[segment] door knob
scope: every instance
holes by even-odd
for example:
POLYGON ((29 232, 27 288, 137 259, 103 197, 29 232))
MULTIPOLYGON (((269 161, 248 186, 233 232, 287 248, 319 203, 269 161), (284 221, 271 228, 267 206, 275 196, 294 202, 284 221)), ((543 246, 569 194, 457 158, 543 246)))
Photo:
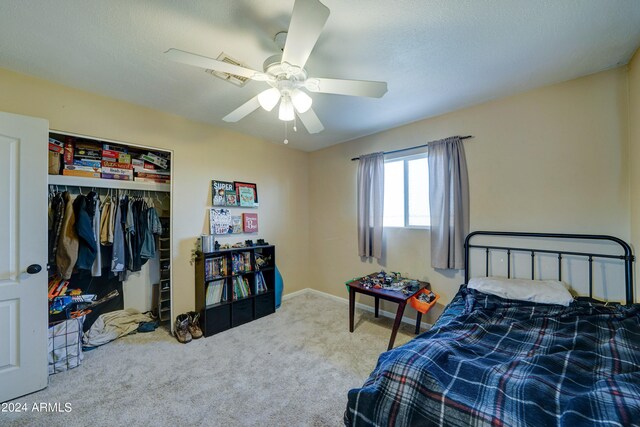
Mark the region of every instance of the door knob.
POLYGON ((30 274, 35 274, 39 273, 42 269, 42 267, 38 264, 33 264, 27 267, 27 273, 30 274))

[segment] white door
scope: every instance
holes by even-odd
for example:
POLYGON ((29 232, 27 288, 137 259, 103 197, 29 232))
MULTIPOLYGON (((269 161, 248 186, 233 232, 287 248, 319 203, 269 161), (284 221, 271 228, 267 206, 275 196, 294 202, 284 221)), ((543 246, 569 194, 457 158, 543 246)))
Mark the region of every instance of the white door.
POLYGON ((48 121, 34 118, 0 112, 0 403, 47 387, 48 374, 47 362, 47 223, 47 159, 48 121), (36 273, 37 265, 42 269, 36 273))

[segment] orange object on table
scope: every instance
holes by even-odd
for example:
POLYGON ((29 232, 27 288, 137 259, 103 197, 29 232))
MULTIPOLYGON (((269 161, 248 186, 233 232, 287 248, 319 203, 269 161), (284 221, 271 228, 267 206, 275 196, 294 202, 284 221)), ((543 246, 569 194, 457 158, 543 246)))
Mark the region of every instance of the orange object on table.
POLYGON ((421 289, 421 290, 408 300, 409 304, 418 312, 424 314, 428 312, 435 304, 439 298, 439 295, 426 288, 421 289), (435 295, 435 297, 432 301, 428 303, 423 301, 418 300, 417 297, 422 294, 431 294, 431 293, 435 295))

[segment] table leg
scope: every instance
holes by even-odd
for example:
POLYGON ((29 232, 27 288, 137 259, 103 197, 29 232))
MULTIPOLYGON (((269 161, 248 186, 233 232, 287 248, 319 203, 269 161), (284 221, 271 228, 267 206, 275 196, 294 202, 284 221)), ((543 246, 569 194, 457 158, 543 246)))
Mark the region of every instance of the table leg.
POLYGON ((392 350, 393 346, 399 326, 401 322, 406 304, 406 300, 405 302, 399 302, 398 307, 394 323, 393 328, 388 347, 388 350, 392 350))
POLYGON ((379 299, 377 296, 375 299, 375 317, 378 318, 379 316, 379 299))
POLYGON ((355 292, 353 288, 349 286, 349 324, 350 332, 353 332, 354 328, 354 320, 355 298, 355 292))
POLYGON ((415 333, 416 335, 420 333, 420 328, 422 313, 418 311, 417 313, 416 320, 416 324, 415 333))

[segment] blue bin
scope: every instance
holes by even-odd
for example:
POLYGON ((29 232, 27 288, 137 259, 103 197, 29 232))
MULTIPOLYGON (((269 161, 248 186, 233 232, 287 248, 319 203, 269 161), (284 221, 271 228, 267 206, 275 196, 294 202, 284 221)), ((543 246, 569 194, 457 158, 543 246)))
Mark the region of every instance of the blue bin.
POLYGON ((276 304, 276 308, 279 308, 281 305, 283 289, 283 278, 276 265, 275 270, 275 290, 276 304))

